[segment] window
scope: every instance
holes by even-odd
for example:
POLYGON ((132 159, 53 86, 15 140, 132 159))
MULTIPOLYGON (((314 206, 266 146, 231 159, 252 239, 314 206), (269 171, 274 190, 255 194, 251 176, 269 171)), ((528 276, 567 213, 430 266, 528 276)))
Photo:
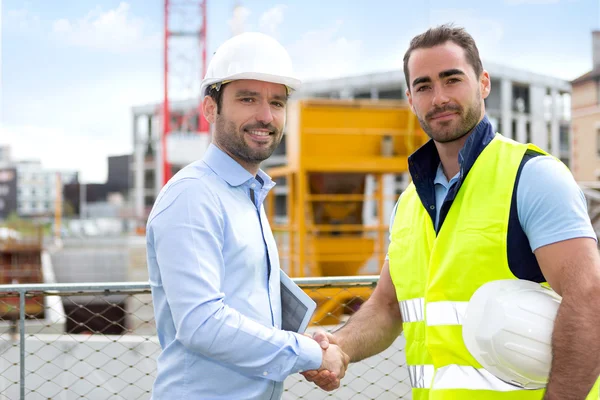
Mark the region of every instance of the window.
POLYGON ((550 122, 548 122, 546 126, 547 132, 547 150, 550 154, 552 151, 552 126, 550 122))
POLYGON ((570 150, 569 126, 567 125, 561 125, 559 129, 559 148, 560 152, 569 152, 570 150))
POLYGON ((530 113, 529 90, 529 86, 523 85, 513 84, 512 89, 512 110, 516 112, 523 113, 530 113))

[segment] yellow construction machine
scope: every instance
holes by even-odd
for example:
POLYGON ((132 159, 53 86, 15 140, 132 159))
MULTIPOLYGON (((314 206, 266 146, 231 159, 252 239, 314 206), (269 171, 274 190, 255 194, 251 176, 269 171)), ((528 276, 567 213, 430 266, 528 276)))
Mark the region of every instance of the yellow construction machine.
MULTIPOLYGON (((389 215, 397 198, 393 185, 395 176, 405 174, 408 169, 407 157, 429 139, 405 101, 387 100, 342 100, 305 99, 289 102, 285 140, 287 165, 267 169, 267 173, 279 183, 266 201, 266 210, 278 243, 282 267, 291 277, 324 277, 378 274, 385 259, 388 243, 389 215), (275 196, 285 197, 284 201, 276 201, 275 196)), ((372 293, 372 287, 327 288, 316 291, 305 289, 318 305, 313 321, 322 324, 336 324, 344 313, 348 314, 372 293)))

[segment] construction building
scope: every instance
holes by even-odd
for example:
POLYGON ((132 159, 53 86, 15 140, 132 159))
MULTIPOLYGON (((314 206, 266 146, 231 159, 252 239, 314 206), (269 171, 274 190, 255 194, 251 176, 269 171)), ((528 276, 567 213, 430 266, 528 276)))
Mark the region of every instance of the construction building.
MULTIPOLYGON (((507 136, 523 142, 529 141, 557 156, 567 164, 571 163, 570 83, 564 80, 510 67, 484 62, 484 66, 490 74, 492 82, 492 91, 486 102, 487 113, 496 130, 507 136)), ((198 98, 170 103, 170 111, 176 115, 188 115, 187 124, 180 123, 172 129, 178 133, 171 136, 171 145, 163 149, 160 126, 161 104, 150 104, 133 108, 133 128, 134 160, 133 164, 134 186, 133 198, 136 216, 143 224, 157 195, 164 183, 163 170, 163 152, 173 159, 175 168, 172 172, 186 164, 200 158, 209 142, 208 134, 192 134, 198 130, 198 98)), ((294 94, 294 98, 381 99, 405 99, 406 86, 403 71, 396 70, 385 72, 303 83, 302 90, 294 94)), ((286 140, 285 134, 282 143, 271 158, 264 163, 266 168, 285 164, 286 140)), ((403 188, 403 182, 386 181, 396 185, 393 190, 397 192, 403 188)), ((172 118, 171 123, 177 123, 177 118, 172 118)))
POLYGON ((63 185, 78 181, 78 173, 75 171, 60 171, 43 168, 39 160, 28 160, 24 161, 18 161, 14 163, 17 173, 17 211, 20 217, 48 217, 54 215, 57 196, 57 191, 62 191, 63 185))
POLYGON ((590 186, 598 185, 600 178, 600 31, 593 31, 592 36, 592 46, 593 66, 592 70, 572 81, 572 90, 573 160, 571 169, 576 179, 590 186))
POLYGON ((132 182, 133 178, 131 169, 132 159, 132 155, 120 155, 107 157, 108 167, 108 175, 105 183, 99 183, 85 184, 81 182, 75 182, 65 185, 64 190, 64 199, 70 203, 74 211, 81 219, 89 218, 116 217, 120 216, 129 217, 129 213, 125 204, 130 202, 129 196, 133 184, 132 182))

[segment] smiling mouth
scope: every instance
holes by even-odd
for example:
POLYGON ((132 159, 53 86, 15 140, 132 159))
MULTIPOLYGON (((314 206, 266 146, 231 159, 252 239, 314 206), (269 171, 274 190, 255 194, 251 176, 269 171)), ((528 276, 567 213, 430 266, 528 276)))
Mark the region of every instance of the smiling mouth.
POLYGON ((245 130, 245 132, 251 135, 263 137, 267 137, 273 133, 272 131, 254 130, 245 130))
POLYGON ((431 117, 432 120, 444 118, 449 117, 457 114, 453 112, 450 113, 444 113, 435 115, 431 117))

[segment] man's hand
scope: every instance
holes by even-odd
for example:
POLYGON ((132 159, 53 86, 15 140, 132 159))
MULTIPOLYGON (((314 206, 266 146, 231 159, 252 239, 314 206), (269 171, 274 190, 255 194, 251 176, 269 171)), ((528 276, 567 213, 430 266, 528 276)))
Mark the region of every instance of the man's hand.
MULTIPOLYGON (((377 286, 369 298, 341 329, 336 330, 335 334, 319 331, 312 336, 319 344, 323 350, 333 346, 340 347, 347 357, 349 361, 358 362, 381 352, 388 348, 402 331, 402 319, 394 286, 389 270, 389 262, 385 261, 377 286)), ((334 377, 328 372, 320 369, 319 371, 305 371, 303 374, 308 381, 313 382, 324 390, 332 390, 339 387, 339 377, 334 377)))
POLYGON ((330 391, 339 388, 341 380, 345 374, 349 361, 349 357, 337 346, 337 342, 334 335, 325 331, 318 331, 313 335, 313 339, 319 343, 324 352, 323 364, 319 370, 306 371, 301 374, 310 382, 313 382, 323 390, 330 391), (340 375, 336 375, 336 373, 328 368, 324 368, 325 360, 325 355, 328 351, 338 349, 343 354, 344 366, 344 372, 340 375))

